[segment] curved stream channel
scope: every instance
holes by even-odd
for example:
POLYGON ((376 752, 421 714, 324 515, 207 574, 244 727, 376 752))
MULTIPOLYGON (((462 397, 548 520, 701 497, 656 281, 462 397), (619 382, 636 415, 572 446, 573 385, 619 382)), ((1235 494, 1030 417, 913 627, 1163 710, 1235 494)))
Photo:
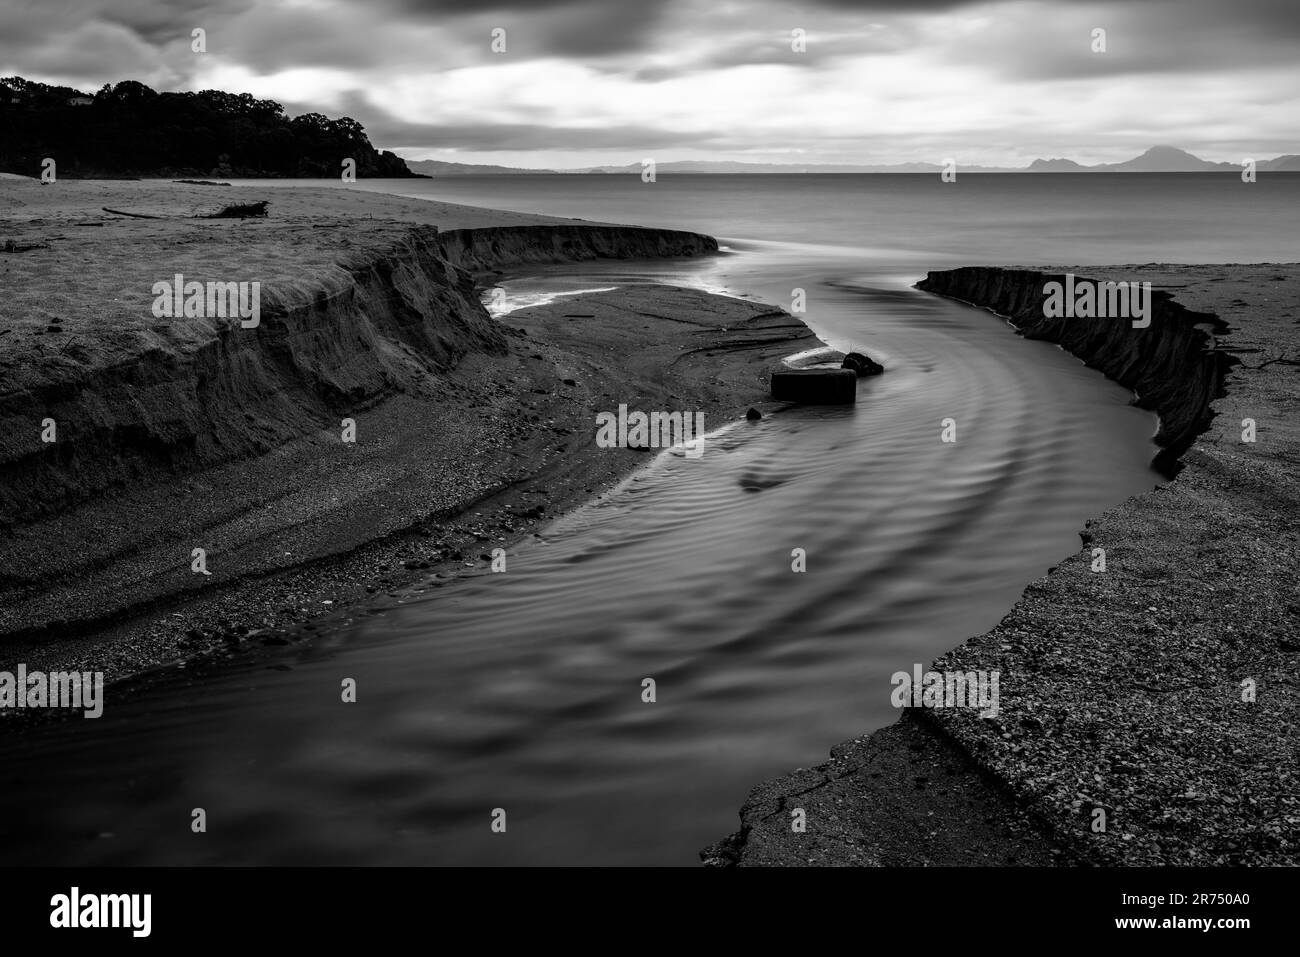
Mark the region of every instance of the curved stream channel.
POLYGON ((891 262, 886 251, 732 242, 743 253, 687 263, 585 264, 542 271, 504 284, 514 304, 569 289, 662 279, 728 290, 788 306, 793 286, 807 289, 810 324, 834 347, 859 346, 884 363, 886 375, 860 384, 856 408, 795 408, 710 434, 702 459, 663 453, 609 494, 553 523, 511 552, 507 575, 481 574, 358 613, 300 644, 208 668, 164 674, 126 701, 109 697, 102 719, 66 721, 0 742, 0 754, 11 776, 1 816, 6 861, 17 863, 695 863, 698 849, 732 831, 749 788, 774 774, 823 761, 831 745, 895 720, 888 677, 989 628, 1011 607, 1025 585, 1078 547, 1083 520, 1161 481, 1149 468, 1156 417, 1130 406, 1130 394, 1051 344, 1022 340, 997 316, 911 290, 921 271, 891 262), (340 680, 358 681, 358 703, 340 703, 340 680), (208 833, 191 834, 191 808, 207 811, 208 833), (957 420, 957 443, 940 442, 941 419, 957 420), (493 808, 507 810, 506 834, 490 830, 493 808), (807 573, 791 572, 793 548, 806 549, 807 573), (641 682, 657 681, 657 702, 642 703, 641 682))

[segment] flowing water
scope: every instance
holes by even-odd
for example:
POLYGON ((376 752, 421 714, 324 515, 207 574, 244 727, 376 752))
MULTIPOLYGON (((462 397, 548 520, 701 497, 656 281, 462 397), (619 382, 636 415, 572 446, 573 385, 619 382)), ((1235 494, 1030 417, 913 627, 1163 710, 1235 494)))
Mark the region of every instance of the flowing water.
MULTIPOLYGON (((528 271, 504 282, 509 309, 568 291, 635 281, 681 282, 786 305, 795 286, 806 289, 809 322, 832 346, 864 348, 889 371, 862 384, 853 408, 799 408, 711 433, 698 460, 667 451, 599 500, 560 518, 509 553, 509 571, 427 586, 352 614, 304 643, 205 668, 161 673, 124 701, 111 696, 99 721, 72 720, 0 741, 0 758, 13 773, 0 819, 6 861, 56 863, 694 863, 697 848, 731 831, 748 789, 770 775, 823 761, 831 744, 892 722, 889 675, 930 659, 996 623, 1029 580, 1081 546, 1076 533, 1086 518, 1160 481, 1149 469, 1156 418, 1129 405, 1132 396, 1049 343, 1022 341, 997 316, 910 289, 926 269, 961 257, 951 237, 971 230, 966 218, 919 252, 870 227, 835 232, 806 207, 757 229, 738 211, 756 190, 769 212, 787 202, 756 178, 721 188, 714 211, 728 254, 690 262, 592 263, 528 271), (190 833, 191 809, 206 809, 208 833, 190 833), (342 679, 357 680, 358 703, 340 703, 342 679), (940 442, 942 419, 957 421, 957 442, 940 442), (792 573, 792 549, 804 549, 808 571, 792 573), (506 833, 490 829, 496 808, 506 810, 506 833), (656 681, 656 702, 642 701, 643 679, 656 681)), ((1033 187, 1022 207, 993 199, 977 210, 996 238, 982 245, 969 238, 966 261, 1034 261, 1044 250, 1033 187)), ((696 185, 651 215, 608 196, 598 217, 577 177, 547 212, 705 228, 696 185)), ((1186 230, 1162 247, 1135 225, 1106 255, 1089 255, 1089 243, 1049 249, 1057 261, 1174 259, 1186 230)), ((1086 233, 1108 177, 1060 231, 1086 233)), ((517 196, 444 196, 523 209, 525 183, 517 196)))

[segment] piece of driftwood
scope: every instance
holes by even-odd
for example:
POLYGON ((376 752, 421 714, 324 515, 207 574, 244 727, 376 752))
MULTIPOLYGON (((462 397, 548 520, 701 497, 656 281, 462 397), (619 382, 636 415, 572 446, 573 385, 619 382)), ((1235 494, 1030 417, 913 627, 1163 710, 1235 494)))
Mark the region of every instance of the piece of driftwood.
POLYGON ((105 207, 101 207, 103 211, 115 214, 134 218, 157 219, 165 219, 169 217, 146 214, 141 214, 128 212, 105 207))
MULTIPOLYGON (((266 217, 269 201, 259 201, 254 203, 226 205, 214 213, 198 216, 194 218, 237 218, 266 217)), ((135 213, 102 206, 103 211, 117 215, 156 220, 179 219, 184 217, 174 217, 135 213)))
POLYGON ((227 205, 217 212, 202 218, 235 218, 266 217, 269 201, 259 201, 252 203, 227 205))

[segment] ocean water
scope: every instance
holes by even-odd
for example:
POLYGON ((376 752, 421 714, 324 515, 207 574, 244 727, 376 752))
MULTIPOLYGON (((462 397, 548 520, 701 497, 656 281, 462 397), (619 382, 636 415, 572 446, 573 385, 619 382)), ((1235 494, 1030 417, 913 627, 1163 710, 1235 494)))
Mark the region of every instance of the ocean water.
MULTIPOLYGON (((1300 173, 1261 174, 1255 183, 1243 183, 1236 174, 958 174, 955 183, 943 183, 937 175, 667 175, 648 185, 633 175, 484 176, 412 180, 363 180, 346 188, 590 220, 688 229, 747 243, 794 243, 864 251, 874 263, 892 262, 919 271, 967 264, 1087 264, 1235 262, 1294 262, 1300 259, 1300 233, 1293 224, 1300 207, 1300 173)), ((262 181, 259 185, 323 185, 344 188, 336 181, 262 181)))
POLYGON ((1130 406, 1131 395, 1051 344, 1021 340, 996 316, 911 289, 926 269, 974 262, 1292 261, 1298 177, 1267 177, 1250 187, 1230 177, 961 177, 951 186, 914 177, 665 177, 651 186, 631 177, 522 177, 364 184, 364 188, 583 218, 699 229, 723 238, 725 254, 691 261, 586 263, 521 271, 503 279, 507 310, 578 289, 665 280, 788 305, 794 288, 806 291, 808 321, 832 346, 862 348, 885 364, 886 375, 861 382, 854 408, 795 408, 754 423, 717 424, 698 460, 665 451, 601 499, 554 521, 510 553, 508 574, 478 574, 352 613, 302 644, 219 665, 200 678, 186 670, 158 676, 96 721, 72 721, 0 742, 0 758, 19 773, 1 798, 0 839, 13 863, 694 864, 698 848, 732 831, 749 788, 774 774, 823 761, 832 744, 892 722, 889 675, 927 661, 997 622, 1028 582, 1079 548, 1084 519, 1161 481, 1149 468, 1156 417, 1130 406), (188 817, 195 806, 208 811, 209 833, 192 835, 188 817), (340 679, 357 680, 357 704, 339 703, 340 679), (957 420, 957 443, 940 442, 942 419, 957 420), (793 549, 806 552, 807 572, 791 571, 793 549), (506 811, 506 833, 491 830, 494 809, 506 811), (656 680, 656 702, 642 701, 644 679, 656 680))

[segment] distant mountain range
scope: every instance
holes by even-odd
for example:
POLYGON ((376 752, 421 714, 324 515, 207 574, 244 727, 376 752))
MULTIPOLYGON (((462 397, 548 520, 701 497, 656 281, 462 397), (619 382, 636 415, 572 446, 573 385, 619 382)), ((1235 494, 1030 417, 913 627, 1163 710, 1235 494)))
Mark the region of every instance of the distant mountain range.
POLYGON ((416 173, 431 176, 479 175, 489 175, 556 174, 560 172, 587 172, 586 170, 578 171, 561 171, 546 169, 513 168, 495 165, 475 165, 429 160, 406 161, 406 166, 416 173))
MULTIPOLYGON (((1029 172, 1208 172, 1216 171, 1240 173, 1243 167, 1238 163, 1218 163, 1201 159, 1183 150, 1168 146, 1155 146, 1131 160, 1118 163, 1086 166, 1069 159, 1037 159, 1025 169, 1029 172)), ((1257 171, 1300 171, 1300 155, 1290 154, 1266 160, 1256 159, 1257 171)))
MULTIPOLYGON (((1183 150, 1168 146, 1155 146, 1131 160, 1109 164, 1083 165, 1067 158, 1036 159, 1026 167, 993 167, 956 165, 959 173, 1129 173, 1242 172, 1240 164, 1206 161, 1183 150)), ((767 164, 720 161, 679 161, 656 164, 656 174, 781 174, 888 173, 940 173, 943 164, 917 162, 887 165, 767 164)), ((407 160, 407 166, 414 172, 432 176, 476 175, 571 174, 641 174, 641 163, 562 170, 512 168, 508 167, 451 163, 428 160, 417 161, 407 160)), ((1300 171, 1300 155, 1290 154, 1270 159, 1258 159, 1255 166, 1259 172, 1300 171)))

